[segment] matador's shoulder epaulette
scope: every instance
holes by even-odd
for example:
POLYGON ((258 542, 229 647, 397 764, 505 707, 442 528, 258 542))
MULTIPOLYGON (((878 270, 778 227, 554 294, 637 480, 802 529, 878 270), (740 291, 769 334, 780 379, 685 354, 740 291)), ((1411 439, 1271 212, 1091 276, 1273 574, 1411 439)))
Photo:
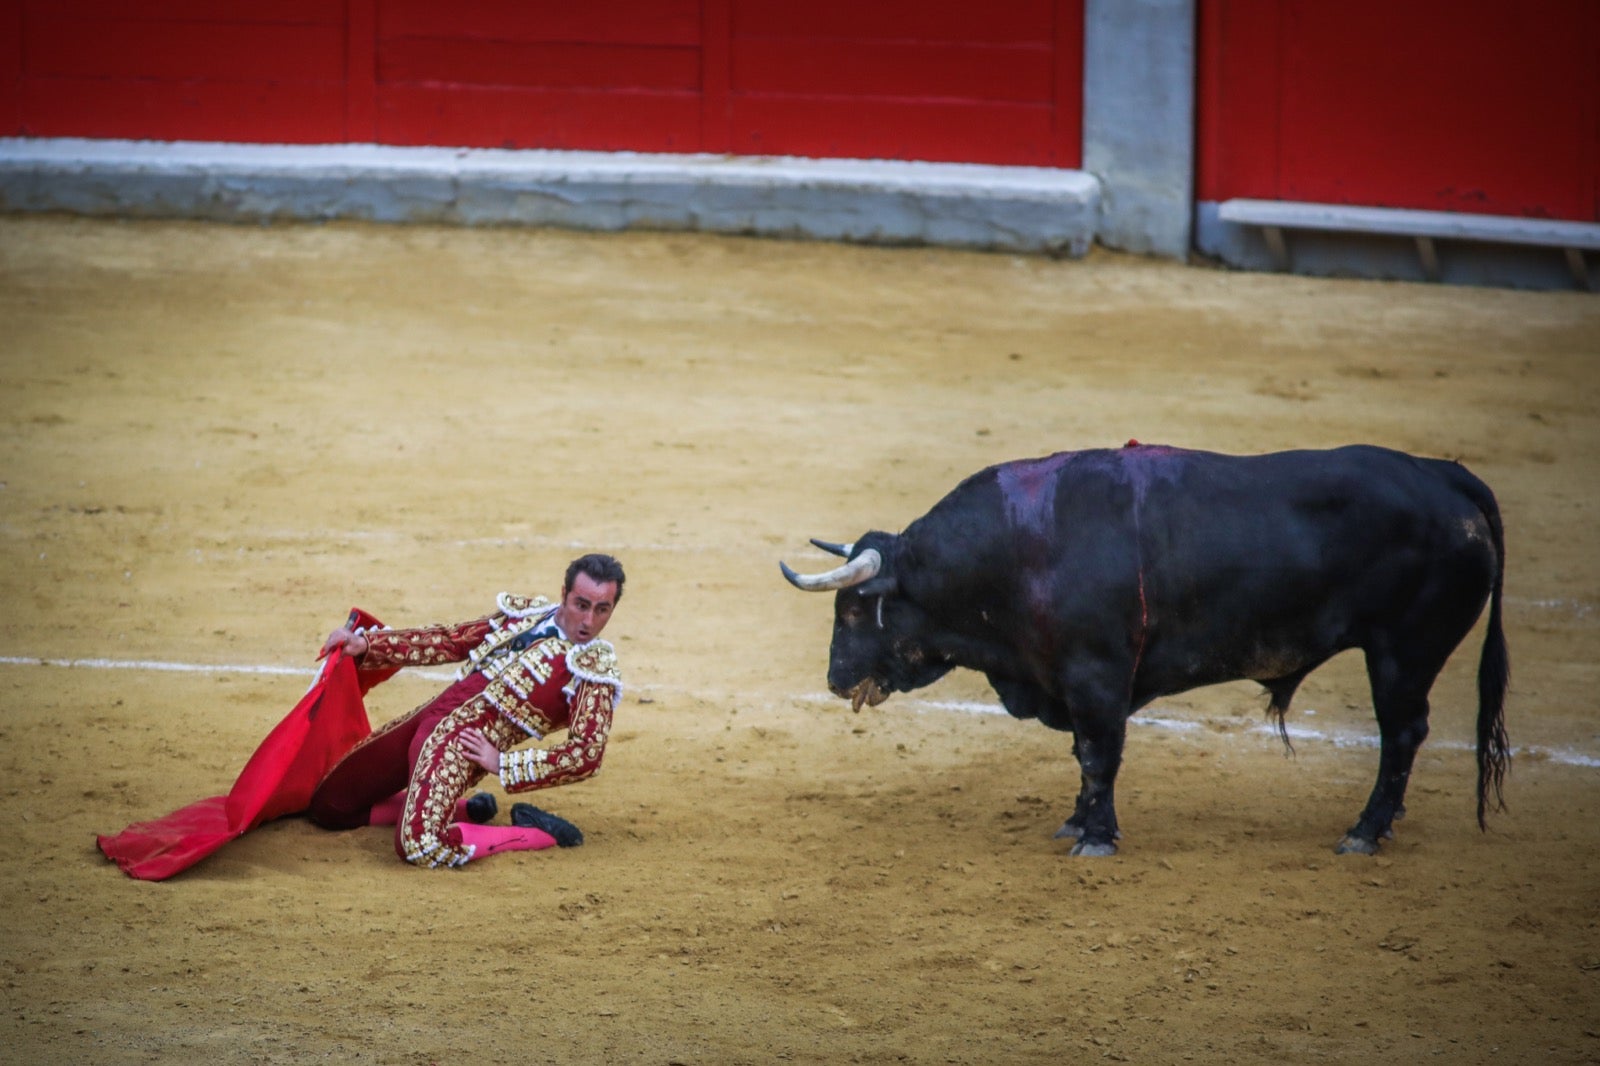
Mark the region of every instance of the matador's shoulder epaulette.
POLYGON ((613 686, 620 693, 623 685, 615 647, 604 639, 596 639, 584 644, 573 647, 566 658, 568 666, 574 676, 591 682, 613 686))
POLYGON ((512 619, 523 619, 540 613, 546 610, 552 605, 552 601, 542 596, 524 596, 502 591, 496 598, 496 605, 499 612, 512 619))

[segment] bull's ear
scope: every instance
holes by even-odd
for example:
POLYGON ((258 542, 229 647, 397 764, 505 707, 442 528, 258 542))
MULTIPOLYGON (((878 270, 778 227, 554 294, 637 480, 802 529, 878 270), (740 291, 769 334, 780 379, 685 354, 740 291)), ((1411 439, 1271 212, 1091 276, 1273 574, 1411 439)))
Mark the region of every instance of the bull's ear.
POLYGON ((854 588, 861 595, 867 597, 893 595, 898 589, 898 584, 893 575, 880 575, 854 588))

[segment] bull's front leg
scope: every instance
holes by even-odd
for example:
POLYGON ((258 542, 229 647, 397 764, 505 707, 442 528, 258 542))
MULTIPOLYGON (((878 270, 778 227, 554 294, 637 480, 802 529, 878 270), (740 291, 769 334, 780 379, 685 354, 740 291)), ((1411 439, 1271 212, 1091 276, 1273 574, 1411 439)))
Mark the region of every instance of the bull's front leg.
MULTIPOLYGON (((1054 838, 1059 839, 1067 838, 1082 840, 1087 815, 1089 790, 1086 783, 1080 785, 1080 790, 1075 801, 1073 813, 1054 834, 1054 838)), ((1081 763, 1077 740, 1074 736, 1073 757, 1081 763)), ((1120 828, 1114 826, 1114 839, 1121 840, 1120 828)))
MULTIPOLYGON (((1086 813, 1085 788, 1080 784, 1080 790, 1075 801, 1073 813, 1054 834, 1055 839, 1069 838, 1079 841, 1083 835, 1086 813)), ((1071 752, 1075 760, 1081 765, 1077 738, 1075 733, 1071 752)))
POLYGON ((1070 709, 1074 732, 1073 753, 1079 763, 1081 782, 1073 813, 1057 833, 1056 837, 1075 837, 1077 842, 1070 851, 1073 856, 1106 856, 1115 854, 1120 834, 1115 809, 1115 779, 1120 767, 1125 740, 1127 715, 1115 696, 1103 686, 1081 686, 1070 691, 1065 702, 1070 709))
POLYGON ((1120 836, 1114 802, 1115 779, 1120 765, 1125 736, 1125 723, 1119 721, 1113 728, 1090 730, 1081 725, 1075 735, 1074 752, 1080 765, 1081 783, 1073 815, 1062 828, 1076 827, 1077 842, 1069 852, 1075 856, 1109 856, 1117 853, 1116 841, 1120 836))
MULTIPOLYGON (((1072 754, 1082 767, 1083 759, 1073 717, 1065 703, 1055 698, 1035 683, 988 674, 991 685, 1000 696, 1007 712, 1021 719, 1035 718, 1049 728, 1073 733, 1072 754)), ((1114 854, 1115 847, 1106 852, 1083 848, 1082 843, 1090 812, 1096 805, 1097 790, 1090 787, 1089 780, 1085 774, 1071 815, 1054 834, 1056 839, 1070 838, 1081 842, 1074 849, 1073 854, 1114 854)), ((1121 835, 1116 830, 1114 812, 1112 818, 1113 838, 1121 835)), ((1120 763, 1120 743, 1116 760, 1120 763)))

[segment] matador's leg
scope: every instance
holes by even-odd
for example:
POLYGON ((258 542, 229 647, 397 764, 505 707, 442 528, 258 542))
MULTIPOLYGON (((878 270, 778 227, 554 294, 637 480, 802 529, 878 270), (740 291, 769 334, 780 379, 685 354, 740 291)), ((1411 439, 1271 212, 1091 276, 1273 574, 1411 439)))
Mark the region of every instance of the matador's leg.
POLYGON ((463 839, 461 827, 456 824, 458 804, 468 790, 486 773, 466 755, 460 744, 461 733, 470 728, 479 730, 502 750, 519 738, 515 728, 490 705, 470 702, 451 714, 434 729, 420 747, 396 833, 396 853, 410 864, 432 866, 459 866, 471 859, 476 849, 463 839))
POLYGON ((366 738, 344 755, 317 786, 309 802, 308 815, 314 823, 327 829, 348 829, 371 824, 371 809, 399 789, 403 789, 410 776, 408 753, 414 732, 427 716, 429 705, 424 704, 405 716, 393 720, 366 738))
POLYGON ((556 838, 538 828, 518 826, 495 826, 458 823, 451 828, 459 831, 464 845, 472 850, 470 861, 478 861, 491 855, 512 851, 542 850, 558 845, 556 838))
POLYGON ((345 829, 374 824, 392 824, 393 819, 373 822, 373 808, 404 789, 410 781, 420 745, 441 721, 482 690, 486 679, 476 673, 456 683, 407 714, 383 725, 345 754, 318 785, 311 798, 308 811, 312 822, 328 829, 345 829))
MULTIPOLYGON (((481 824, 490 821, 498 811, 498 804, 493 795, 487 792, 481 792, 469 797, 465 797, 457 801, 454 821, 481 824)), ((398 824, 403 812, 407 789, 402 789, 371 808, 368 824, 374 826, 393 826, 398 824)))

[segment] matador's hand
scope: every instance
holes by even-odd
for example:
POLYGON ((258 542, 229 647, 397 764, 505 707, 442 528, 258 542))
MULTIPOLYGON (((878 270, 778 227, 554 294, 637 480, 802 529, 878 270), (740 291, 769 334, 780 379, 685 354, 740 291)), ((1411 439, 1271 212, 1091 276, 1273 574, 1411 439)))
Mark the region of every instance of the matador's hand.
POLYGON ((365 636, 346 627, 341 627, 331 633, 318 656, 318 660, 325 658, 335 650, 341 648, 352 656, 359 656, 368 649, 368 642, 365 636))
POLYGON ((501 752, 477 729, 469 728, 463 730, 460 735, 460 745, 463 752, 475 763, 490 773, 498 775, 501 768, 501 752))

